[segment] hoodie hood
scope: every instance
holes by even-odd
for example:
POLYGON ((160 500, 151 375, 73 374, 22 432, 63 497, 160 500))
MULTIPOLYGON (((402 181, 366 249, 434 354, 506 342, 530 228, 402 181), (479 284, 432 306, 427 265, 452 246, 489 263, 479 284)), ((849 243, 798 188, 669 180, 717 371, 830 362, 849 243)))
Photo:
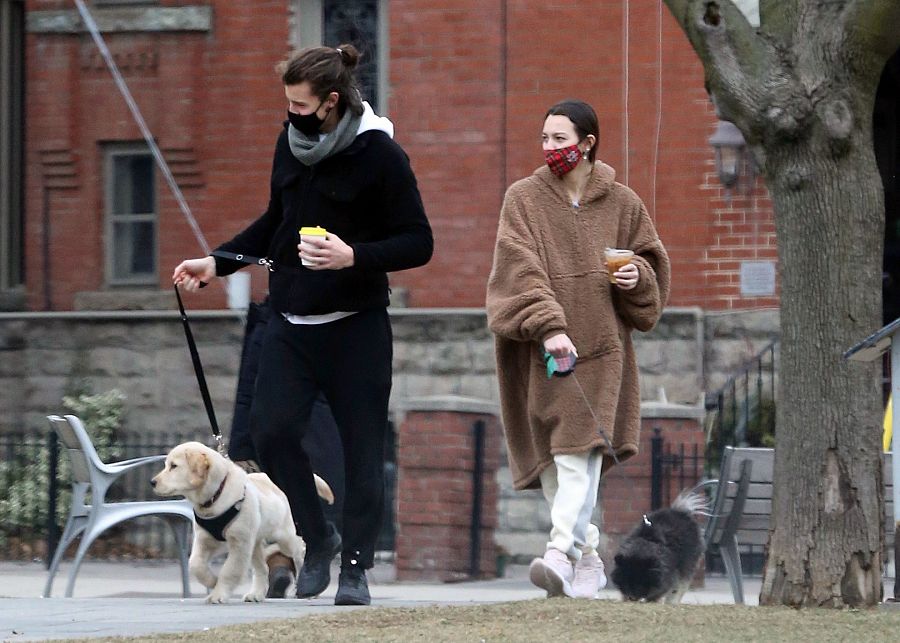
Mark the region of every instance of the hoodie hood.
POLYGON ((388 118, 377 115, 367 101, 362 102, 364 111, 361 117, 361 121, 357 131, 357 136, 367 131, 376 130, 385 132, 391 138, 393 138, 394 132, 394 125, 388 118))
MULTIPOLYGON (((582 204, 604 197, 611 189, 615 181, 616 173, 612 167, 600 161, 594 161, 592 172, 581 199, 582 204)), ((555 176, 545 164, 534 171, 533 176, 549 186, 564 202, 568 203, 568 197, 563 180, 555 176)))

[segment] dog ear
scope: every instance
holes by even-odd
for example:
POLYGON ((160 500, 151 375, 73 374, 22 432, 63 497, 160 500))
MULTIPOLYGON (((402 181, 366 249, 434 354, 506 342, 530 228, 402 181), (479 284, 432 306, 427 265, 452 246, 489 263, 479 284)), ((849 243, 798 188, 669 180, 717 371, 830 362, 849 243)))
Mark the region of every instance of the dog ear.
POLYGON ((206 454, 198 451, 191 450, 186 453, 186 460, 188 468, 191 473, 190 483, 192 487, 198 487, 202 485, 206 479, 210 465, 209 460, 206 454))

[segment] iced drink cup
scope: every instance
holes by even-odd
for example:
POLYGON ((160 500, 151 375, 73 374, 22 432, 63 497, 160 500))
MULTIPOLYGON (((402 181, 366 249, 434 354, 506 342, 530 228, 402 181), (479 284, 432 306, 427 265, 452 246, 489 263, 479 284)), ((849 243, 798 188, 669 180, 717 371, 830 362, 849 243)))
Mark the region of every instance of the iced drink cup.
POLYGON ((605 257, 608 269, 610 283, 617 284, 617 279, 613 274, 622 267, 630 262, 634 256, 634 252, 626 249, 605 248, 605 257))
MULTIPOLYGON (((301 244, 305 241, 312 237, 323 238, 323 239, 327 237, 327 230, 318 226, 313 227, 302 227, 299 231, 301 244)), ((305 266, 315 265, 314 263, 301 258, 301 264, 305 266)))

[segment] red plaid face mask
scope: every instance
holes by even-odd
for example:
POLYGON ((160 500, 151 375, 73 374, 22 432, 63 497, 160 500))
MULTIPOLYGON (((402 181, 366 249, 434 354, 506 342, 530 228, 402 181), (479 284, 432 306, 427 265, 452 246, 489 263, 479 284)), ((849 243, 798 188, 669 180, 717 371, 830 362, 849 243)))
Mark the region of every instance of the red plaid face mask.
POLYGON ((554 150, 548 150, 544 152, 546 162, 552 172, 559 178, 561 178, 577 166, 582 156, 582 154, 577 144, 563 148, 554 150))

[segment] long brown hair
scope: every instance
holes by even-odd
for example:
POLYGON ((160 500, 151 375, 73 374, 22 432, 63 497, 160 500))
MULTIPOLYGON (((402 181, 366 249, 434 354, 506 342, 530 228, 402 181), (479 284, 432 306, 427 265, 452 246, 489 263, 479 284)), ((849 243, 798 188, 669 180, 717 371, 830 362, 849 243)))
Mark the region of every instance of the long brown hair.
POLYGON ((343 44, 336 48, 326 47, 309 47, 296 52, 276 66, 276 70, 281 76, 283 84, 287 86, 308 82, 314 95, 324 100, 332 91, 339 94, 338 113, 342 116, 348 107, 356 115, 362 114, 363 110, 361 97, 354 73, 360 58, 360 52, 351 44, 343 44))

